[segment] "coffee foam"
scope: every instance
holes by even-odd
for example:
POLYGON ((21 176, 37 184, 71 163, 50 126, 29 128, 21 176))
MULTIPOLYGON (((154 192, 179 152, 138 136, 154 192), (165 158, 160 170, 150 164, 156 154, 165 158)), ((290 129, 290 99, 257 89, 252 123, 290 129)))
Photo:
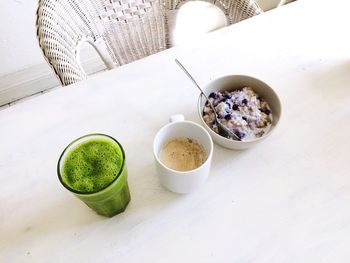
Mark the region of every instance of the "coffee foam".
POLYGON ((162 147, 160 151, 159 158, 164 165, 174 170, 181 171, 189 171, 197 168, 203 164, 207 158, 207 153, 203 146, 194 139, 189 138, 185 137, 176 137, 178 138, 173 138, 166 142, 162 147))

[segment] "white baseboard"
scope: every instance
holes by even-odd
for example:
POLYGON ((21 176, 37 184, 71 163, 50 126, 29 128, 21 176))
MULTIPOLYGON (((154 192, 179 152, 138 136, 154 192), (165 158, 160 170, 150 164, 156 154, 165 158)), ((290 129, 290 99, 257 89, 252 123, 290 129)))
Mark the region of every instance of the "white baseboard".
POLYGON ((0 106, 9 103, 14 102, 20 99, 43 91, 60 85, 59 81, 51 69, 47 64, 39 64, 23 70, 19 71, 0 77, 0 106))
MULTIPOLYGON (((45 63, 37 65, 35 65, 29 68, 6 75, 0 77, 0 106, 12 105, 22 99, 33 95, 42 93, 53 88, 61 86, 60 82, 49 65, 45 63)), ((83 67, 88 75, 96 73, 106 69, 104 63, 94 50, 89 48, 86 48, 81 51, 81 58, 83 67)))

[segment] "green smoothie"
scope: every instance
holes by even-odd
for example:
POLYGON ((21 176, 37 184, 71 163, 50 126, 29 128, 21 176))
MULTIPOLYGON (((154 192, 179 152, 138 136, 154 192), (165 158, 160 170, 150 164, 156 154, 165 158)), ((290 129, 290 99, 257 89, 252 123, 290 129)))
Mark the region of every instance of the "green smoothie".
POLYGON ((64 162, 63 167, 62 180, 72 189, 80 193, 92 193, 100 191, 106 187, 117 177, 123 162, 123 158, 121 149, 111 142, 104 139, 93 139, 81 143, 74 148, 67 156, 64 162))
POLYGON ((101 134, 91 134, 79 138, 73 142, 64 150, 59 161, 58 168, 59 179, 66 188, 72 192, 83 201, 91 208, 101 215, 112 216, 120 212, 124 211, 130 200, 130 195, 127 182, 127 172, 125 162, 125 157, 124 152, 120 144, 114 138, 101 134))

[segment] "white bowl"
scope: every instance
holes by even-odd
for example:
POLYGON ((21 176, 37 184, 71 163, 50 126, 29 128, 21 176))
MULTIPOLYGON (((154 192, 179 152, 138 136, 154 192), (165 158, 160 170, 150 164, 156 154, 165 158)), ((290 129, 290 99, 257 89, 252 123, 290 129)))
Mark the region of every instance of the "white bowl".
POLYGON ((214 142, 226 148, 237 150, 247 149, 260 142, 270 135, 277 125, 281 116, 281 105, 279 97, 271 87, 262 81, 258 79, 249 76, 241 75, 228 75, 214 80, 204 87, 203 91, 208 97, 211 92, 224 91, 231 91, 241 89, 246 86, 251 87, 257 94, 265 99, 270 106, 273 118, 271 127, 268 132, 263 135, 262 137, 251 140, 243 141, 239 141, 231 139, 226 138, 218 134, 211 129, 205 122, 202 115, 203 110, 206 100, 204 96, 200 95, 198 101, 198 111, 201 121, 203 125, 207 130, 211 136, 214 142))

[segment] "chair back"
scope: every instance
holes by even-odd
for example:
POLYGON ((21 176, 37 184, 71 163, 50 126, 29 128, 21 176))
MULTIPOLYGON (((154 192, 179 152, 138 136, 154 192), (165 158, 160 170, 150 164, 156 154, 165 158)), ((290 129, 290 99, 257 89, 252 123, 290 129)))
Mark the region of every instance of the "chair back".
POLYGON ((164 9, 159 0, 48 0, 40 0, 37 12, 37 34, 40 46, 46 58, 63 85, 68 85, 86 78, 86 75, 80 63, 79 50, 82 42, 88 42, 95 48, 108 68, 111 68, 125 64, 160 51, 166 49, 165 30, 165 20, 164 9))
MULTIPOLYGON (((40 0, 37 12, 37 34, 40 46, 48 62, 52 67, 63 85, 68 85, 87 78, 81 65, 79 57, 80 46, 84 42, 90 43, 96 50, 106 65, 110 69, 133 61, 161 51, 169 47, 169 35, 167 11, 179 9, 182 4, 190 0, 40 0)), ((220 8, 226 16, 229 25, 263 12, 254 0, 205 0, 220 8)))

